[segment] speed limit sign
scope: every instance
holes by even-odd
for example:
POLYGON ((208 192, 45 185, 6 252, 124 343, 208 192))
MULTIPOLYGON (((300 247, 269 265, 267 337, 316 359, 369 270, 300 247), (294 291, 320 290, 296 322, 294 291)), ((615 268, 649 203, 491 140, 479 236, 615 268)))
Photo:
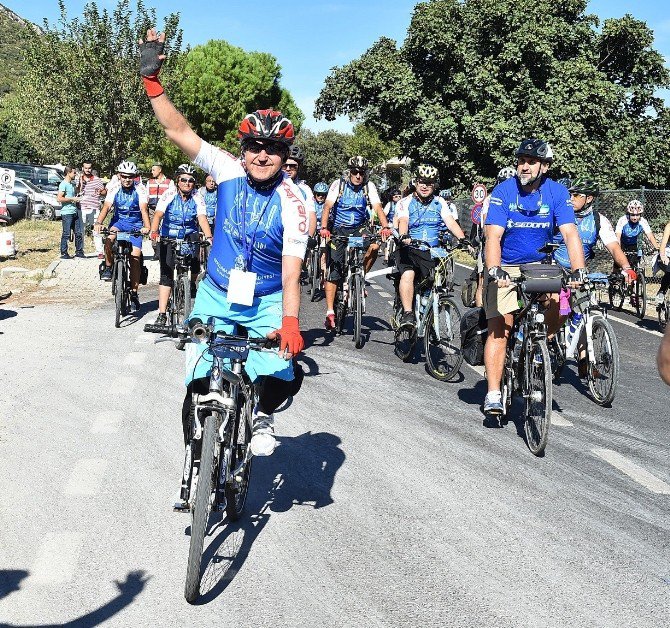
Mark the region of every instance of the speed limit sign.
POLYGON ((485 185, 481 183, 476 183, 472 189, 471 198, 475 204, 479 204, 483 203, 483 202, 486 197, 487 193, 487 189, 485 185))
POLYGON ((12 193, 14 190, 15 175, 15 171, 10 169, 4 168, 0 168, 0 191, 3 191, 7 193, 12 193))

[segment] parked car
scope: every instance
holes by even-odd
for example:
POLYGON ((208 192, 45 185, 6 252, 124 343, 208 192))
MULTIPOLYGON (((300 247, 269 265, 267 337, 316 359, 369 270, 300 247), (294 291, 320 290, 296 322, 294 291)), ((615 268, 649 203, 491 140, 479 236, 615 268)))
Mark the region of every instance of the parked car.
POLYGON ((61 216, 61 204, 57 199, 57 193, 44 191, 30 182, 23 179, 17 178, 15 181, 15 190, 26 194, 30 196, 32 203, 27 203, 25 219, 30 219, 34 215, 50 220, 55 220, 61 216))
POLYGON ((15 171, 16 177, 28 181, 37 186, 44 191, 57 192, 59 184, 64 179, 56 169, 37 165, 33 165, 10 162, 0 162, 0 168, 7 168, 15 171))
POLYGON ((26 207, 29 201, 29 198, 27 194, 16 189, 13 194, 7 194, 6 197, 7 209, 11 218, 11 223, 15 223, 19 220, 24 218, 26 213, 26 207))

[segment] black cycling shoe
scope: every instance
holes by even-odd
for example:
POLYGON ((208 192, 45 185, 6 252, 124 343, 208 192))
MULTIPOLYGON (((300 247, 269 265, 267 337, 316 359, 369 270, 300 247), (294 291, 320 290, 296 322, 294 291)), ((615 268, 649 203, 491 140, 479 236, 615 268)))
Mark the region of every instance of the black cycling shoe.
POLYGON ((140 303, 139 298, 137 292, 131 291, 130 294, 130 309, 131 313, 137 313, 140 309, 140 303))
POLYGON ((100 279, 104 281, 111 281, 112 279, 112 270, 111 266, 107 267, 107 266, 101 271, 100 275, 100 279))
POLYGON ((413 311, 409 311, 407 312, 403 312, 400 318, 399 323, 400 326, 415 326, 415 316, 413 311))

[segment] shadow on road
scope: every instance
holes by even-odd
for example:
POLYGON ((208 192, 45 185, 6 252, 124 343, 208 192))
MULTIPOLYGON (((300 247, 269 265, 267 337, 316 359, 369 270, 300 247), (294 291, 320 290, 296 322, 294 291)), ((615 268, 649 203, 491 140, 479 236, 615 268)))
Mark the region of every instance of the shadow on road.
POLYGON ((7 309, 3 307, 1 308, 0 309, 0 321, 3 320, 15 317, 19 314, 14 310, 7 309))
POLYGON ((244 564, 254 543, 268 523, 272 513, 286 512, 295 506, 305 506, 315 509, 323 508, 333 503, 331 492, 336 474, 344 462, 346 456, 340 447, 341 441, 339 437, 326 432, 316 433, 306 432, 296 437, 281 437, 279 446, 271 458, 258 458, 254 460, 251 483, 245 513, 239 522, 229 523, 224 520, 211 531, 209 536, 215 536, 203 554, 203 562, 206 566, 201 581, 201 596, 197 603, 206 604, 218 597, 227 587, 244 564))
MULTIPOLYGON (((129 572, 124 582, 115 581, 115 583, 119 591, 118 595, 99 608, 68 622, 49 624, 20 624, 21 628, 55 628, 59 626, 67 628, 86 628, 101 625, 133 602, 136 597, 142 592, 147 582, 150 578, 142 571, 129 572)), ((20 582, 30 574, 24 570, 0 570, 0 599, 20 589, 20 582)), ((19 624, 0 623, 0 628, 19 628, 19 624)))

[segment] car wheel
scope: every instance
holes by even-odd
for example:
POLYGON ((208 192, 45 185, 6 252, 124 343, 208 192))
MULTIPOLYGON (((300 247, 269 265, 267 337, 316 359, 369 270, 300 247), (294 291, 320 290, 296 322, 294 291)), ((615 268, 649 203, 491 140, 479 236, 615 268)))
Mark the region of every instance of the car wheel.
POLYGON ((48 204, 44 204, 43 214, 45 219, 51 221, 55 221, 56 219, 56 212, 54 207, 48 204))

